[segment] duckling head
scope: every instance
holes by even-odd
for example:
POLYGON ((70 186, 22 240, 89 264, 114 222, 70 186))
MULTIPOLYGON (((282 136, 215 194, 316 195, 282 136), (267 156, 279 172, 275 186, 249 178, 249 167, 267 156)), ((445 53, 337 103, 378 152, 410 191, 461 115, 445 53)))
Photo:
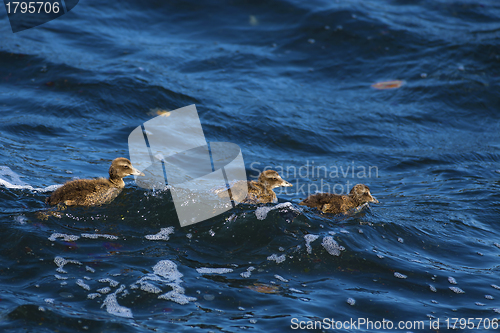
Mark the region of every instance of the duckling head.
POLYGON ((361 204, 372 202, 373 203, 379 203, 379 201, 372 196, 369 189, 366 185, 360 184, 358 184, 354 186, 350 192, 349 196, 350 196, 355 200, 361 204))
POLYGON ((121 157, 114 159, 110 167, 109 171, 110 179, 121 179, 124 177, 131 175, 145 176, 145 174, 140 171, 132 166, 131 162, 126 158, 121 157))
POLYGON ((292 184, 282 179, 278 173, 279 172, 277 172, 273 170, 267 170, 263 172, 262 172, 259 177, 259 182, 263 183, 268 188, 272 189, 278 187, 288 187, 293 186, 292 184))

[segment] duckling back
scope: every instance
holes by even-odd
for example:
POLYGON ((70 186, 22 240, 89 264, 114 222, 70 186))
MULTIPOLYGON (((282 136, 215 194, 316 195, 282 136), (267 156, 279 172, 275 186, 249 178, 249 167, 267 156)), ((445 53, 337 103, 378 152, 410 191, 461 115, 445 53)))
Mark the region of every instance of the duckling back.
POLYGON ((68 206, 78 205, 81 206, 92 206, 104 204, 110 202, 118 196, 122 189, 116 186, 107 179, 103 178, 97 178, 99 179, 85 180, 86 179, 79 180, 75 180, 68 182, 54 192, 52 194, 47 200, 47 204, 54 205, 62 203, 68 206))

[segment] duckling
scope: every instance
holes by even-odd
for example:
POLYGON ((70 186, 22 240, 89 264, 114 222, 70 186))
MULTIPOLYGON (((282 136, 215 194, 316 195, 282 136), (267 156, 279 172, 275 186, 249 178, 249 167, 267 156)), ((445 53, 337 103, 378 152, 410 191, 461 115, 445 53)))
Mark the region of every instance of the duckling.
POLYGON ((322 193, 311 195, 299 204, 318 209, 325 213, 339 214, 348 212, 349 210, 370 202, 375 203, 380 202, 372 196, 368 187, 362 184, 358 184, 353 187, 348 195, 339 195, 328 193, 322 193))
POLYGON ((260 174, 257 181, 241 181, 234 184, 229 190, 218 193, 219 197, 228 197, 228 191, 232 199, 246 204, 268 203, 277 203, 277 197, 273 189, 279 187, 289 187, 294 185, 282 179, 276 171, 272 170, 266 170, 260 174), (248 190, 246 197, 243 197, 246 187, 248 190))
POLYGON ((143 173, 133 167, 130 161, 126 158, 116 158, 112 163, 109 169, 109 178, 85 179, 80 179, 67 182, 63 186, 59 188, 47 199, 47 203, 51 205, 56 205, 62 203, 68 206, 94 206, 109 203, 117 197, 125 186, 125 184, 122 178, 131 175, 136 175, 145 176, 143 173))

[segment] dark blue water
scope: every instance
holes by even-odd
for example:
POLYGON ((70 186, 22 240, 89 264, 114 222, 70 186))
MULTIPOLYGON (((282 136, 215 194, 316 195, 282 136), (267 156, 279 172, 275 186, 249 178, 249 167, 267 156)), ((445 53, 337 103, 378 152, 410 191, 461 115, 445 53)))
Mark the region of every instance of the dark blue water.
MULTIPOLYGON (((71 12, 43 26, 12 34, 4 9, 0 9, 0 171, 0 329, 4 332, 181 332, 292 331, 294 320, 305 324, 327 318, 343 321, 365 319, 373 321, 422 322, 426 327, 407 326, 402 332, 433 331, 429 325, 439 319, 438 330, 447 330, 455 318, 483 318, 479 331, 500 315, 500 4, 497 0, 219 1, 137 1, 103 2, 81 1, 71 12), (75 178, 105 177, 112 159, 128 155, 127 139, 131 131, 163 110, 172 110, 192 104, 197 106, 207 141, 232 142, 241 147, 249 179, 272 167, 295 186, 277 193, 281 205, 244 205, 204 222, 181 229, 169 191, 151 191, 138 187, 130 177, 122 194, 109 205, 91 208, 69 208, 57 216, 41 216, 53 186, 75 178), (348 191, 355 183, 366 183, 380 203, 352 214, 336 217, 297 205, 301 200, 315 191, 348 191), (387 80, 406 81, 399 89, 377 90, 370 85, 387 80), (149 237, 163 231, 164 237, 149 237)), ((343 330, 372 332, 376 329, 362 326, 343 330)), ((457 322, 457 331, 468 330, 457 322)))

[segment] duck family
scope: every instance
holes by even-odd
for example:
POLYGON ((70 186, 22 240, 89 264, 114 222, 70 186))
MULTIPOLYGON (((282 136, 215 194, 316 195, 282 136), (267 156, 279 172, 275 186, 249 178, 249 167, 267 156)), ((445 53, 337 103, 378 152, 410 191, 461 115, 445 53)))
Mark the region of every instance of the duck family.
MULTIPOLYGON (((132 166, 131 162, 126 158, 121 157, 113 160, 109 170, 109 178, 81 179, 69 181, 55 191, 46 201, 50 205, 63 204, 67 206, 93 206, 105 204, 114 200, 121 192, 125 185, 123 178, 130 175, 145 176, 142 172, 132 166)), ((265 170, 259 176, 257 181, 241 181, 234 184, 227 190, 218 193, 219 197, 229 197, 238 202, 249 204, 277 203, 277 197, 274 189, 280 187, 289 187, 293 185, 285 180, 275 170, 265 170)), ((318 209, 324 213, 341 214, 368 203, 379 203, 372 195, 369 188, 362 184, 356 184, 347 196, 328 193, 320 193, 311 195, 301 202, 300 205, 318 209)))

